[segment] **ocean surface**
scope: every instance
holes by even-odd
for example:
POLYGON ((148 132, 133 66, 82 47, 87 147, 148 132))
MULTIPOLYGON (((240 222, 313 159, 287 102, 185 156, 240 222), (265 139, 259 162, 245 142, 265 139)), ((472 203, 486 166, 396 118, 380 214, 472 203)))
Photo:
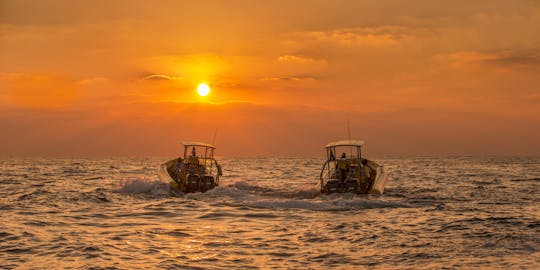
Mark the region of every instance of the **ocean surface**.
POLYGON ((481 158, 463 157, 441 158, 420 157, 416 158, 372 158, 388 167, 390 174, 384 196, 343 194, 320 195, 315 186, 322 163, 321 158, 220 158, 224 173, 219 187, 209 192, 184 195, 171 191, 168 184, 159 182, 156 174, 157 166, 168 158, 66 159, 0 159, 0 269, 311 269, 540 269, 540 158, 481 158))

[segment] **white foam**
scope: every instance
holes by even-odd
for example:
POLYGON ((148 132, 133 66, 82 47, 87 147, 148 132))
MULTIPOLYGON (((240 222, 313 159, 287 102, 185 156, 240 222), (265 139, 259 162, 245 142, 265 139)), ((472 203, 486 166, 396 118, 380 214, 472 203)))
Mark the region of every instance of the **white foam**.
POLYGON ((254 185, 249 183, 245 181, 238 181, 226 186, 222 192, 227 193, 226 189, 232 192, 242 191, 253 194, 262 195, 266 197, 275 197, 288 198, 305 199, 317 197, 320 193, 317 187, 311 185, 307 186, 299 186, 293 187, 289 186, 285 187, 288 189, 275 189, 270 187, 266 187, 254 185))
POLYGON ((216 201, 219 197, 219 201, 229 205, 276 209, 301 209, 313 211, 338 211, 383 208, 395 208, 410 207, 410 205, 396 202, 382 200, 380 197, 376 198, 348 193, 325 195, 320 195, 318 189, 310 187, 288 191, 283 191, 275 190, 271 188, 253 185, 243 182, 236 182, 227 186, 220 186, 204 193, 193 193, 187 194, 187 198, 206 201, 216 201))
POLYGON ((125 194, 146 194, 156 196, 167 196, 172 193, 170 185, 166 183, 160 181, 141 178, 137 179, 125 180, 120 181, 119 186, 114 192, 125 194))
POLYGON ((376 199, 375 200, 364 198, 347 199, 345 198, 339 198, 337 199, 327 200, 323 199, 317 200, 309 200, 305 199, 299 200, 263 200, 247 202, 243 202, 245 206, 262 208, 283 209, 301 209, 315 211, 335 211, 358 210, 366 209, 387 208, 397 208, 410 207, 410 206, 402 203, 383 201, 376 199))
MULTIPOLYGON (((225 186, 219 186, 204 193, 199 192, 186 194, 186 198, 191 199, 209 202, 220 202, 228 205, 275 209, 300 209, 312 211, 336 211, 355 210, 379 208, 392 208, 411 207, 402 203, 387 201, 376 198, 347 193, 326 195, 320 195, 318 189, 312 186, 289 190, 278 190, 268 187, 259 186, 251 184, 245 181, 239 181, 225 186)), ((123 194, 146 195, 159 197, 179 195, 174 193, 169 184, 156 180, 141 178, 137 179, 121 181, 119 187, 114 191, 123 194)))

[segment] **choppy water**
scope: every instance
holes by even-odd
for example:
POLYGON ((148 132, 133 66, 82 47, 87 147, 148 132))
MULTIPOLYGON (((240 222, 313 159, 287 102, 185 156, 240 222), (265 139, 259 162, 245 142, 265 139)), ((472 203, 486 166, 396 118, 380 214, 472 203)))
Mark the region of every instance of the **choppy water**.
POLYGON ((464 158, 396 158, 374 159, 390 168, 390 176, 385 194, 381 196, 343 194, 319 195, 314 185, 322 163, 320 159, 285 158, 223 159, 224 176, 220 187, 203 194, 180 195, 170 191, 168 185, 157 180, 156 167, 167 158, 107 159, 7 159, 0 161, 0 269, 31 268, 146 269, 150 268, 181 269, 242 269, 271 268, 320 269, 332 268, 353 269, 405 268, 422 269, 485 268, 540 269, 540 218, 539 214, 540 158, 464 158))

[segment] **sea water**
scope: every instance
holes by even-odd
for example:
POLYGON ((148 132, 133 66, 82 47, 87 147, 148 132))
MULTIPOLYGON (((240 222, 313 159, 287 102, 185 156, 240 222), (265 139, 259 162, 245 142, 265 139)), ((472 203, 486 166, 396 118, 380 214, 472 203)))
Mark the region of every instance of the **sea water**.
POLYGON ((66 159, 4 159, 0 161, 0 269, 284 269, 459 269, 463 268, 506 269, 540 269, 540 219, 539 212, 540 158, 393 157, 373 159, 389 168, 390 176, 383 196, 344 194, 320 195, 315 185, 323 162, 320 158, 222 158, 223 174, 219 187, 206 193, 180 194, 158 180, 155 170, 166 158, 66 159))

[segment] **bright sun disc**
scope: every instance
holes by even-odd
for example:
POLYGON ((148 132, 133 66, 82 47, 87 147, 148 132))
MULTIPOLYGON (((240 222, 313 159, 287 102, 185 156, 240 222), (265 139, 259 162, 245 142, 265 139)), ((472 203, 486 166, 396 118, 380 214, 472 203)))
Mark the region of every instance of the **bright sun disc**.
POLYGON ((206 96, 208 95, 210 91, 210 87, 205 83, 200 83, 197 88, 197 91, 200 96, 206 96))

